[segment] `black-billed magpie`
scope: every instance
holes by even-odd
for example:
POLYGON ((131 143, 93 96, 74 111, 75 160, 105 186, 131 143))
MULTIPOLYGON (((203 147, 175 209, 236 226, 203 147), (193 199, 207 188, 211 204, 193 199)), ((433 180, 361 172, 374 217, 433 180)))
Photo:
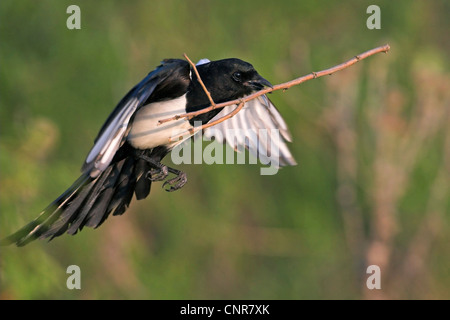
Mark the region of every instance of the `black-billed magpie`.
MULTIPOLYGON (((46 238, 50 240, 66 232, 73 235, 84 227, 99 227, 109 215, 121 215, 126 211, 134 193, 138 200, 146 198, 150 191, 152 182, 165 180, 169 173, 175 174, 174 178, 165 181, 162 187, 169 186, 168 191, 173 191, 182 187, 187 181, 185 173, 162 164, 161 160, 176 146, 184 140, 170 141, 171 137, 184 133, 198 123, 204 124, 221 117, 231 111, 232 106, 213 110, 190 119, 183 118, 162 124, 158 120, 185 113, 200 110, 210 106, 210 102, 188 62, 180 59, 166 59, 125 95, 104 123, 82 167, 82 174, 68 189, 53 202, 34 220, 15 233, 2 240, 1 244, 14 244, 22 246, 38 238, 46 238)), ((226 142, 234 148, 244 147, 257 156, 261 158, 261 149, 267 150, 270 140, 255 141, 255 134, 249 134, 250 130, 254 133, 261 129, 278 129, 282 138, 276 141, 278 152, 277 159, 272 159, 277 166, 294 165, 295 161, 284 142, 291 140, 285 121, 266 95, 245 103, 245 107, 233 117, 211 128, 218 130, 239 129, 241 136, 227 139, 228 135, 224 133, 220 142, 226 142)), ((252 65, 239 59, 232 58, 223 60, 211 61, 204 59, 196 65, 200 76, 215 102, 219 103, 241 98, 272 84, 259 75, 252 65)))

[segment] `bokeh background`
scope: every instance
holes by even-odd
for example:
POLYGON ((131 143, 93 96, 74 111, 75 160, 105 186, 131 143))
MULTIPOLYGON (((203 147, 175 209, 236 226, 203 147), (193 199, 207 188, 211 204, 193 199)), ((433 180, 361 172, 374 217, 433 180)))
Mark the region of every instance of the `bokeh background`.
POLYGON ((186 52, 193 60, 235 57, 251 62, 261 74, 275 84, 336 65, 362 52, 389 42, 390 53, 376 55, 330 77, 314 80, 270 96, 289 124, 294 140, 290 146, 299 166, 283 168, 276 176, 261 176, 257 165, 181 165, 188 175, 188 184, 180 191, 169 194, 155 184, 149 198, 133 203, 123 216, 111 217, 97 230, 85 229, 74 237, 65 235, 50 242, 37 241, 23 248, 0 247, 0 299, 450 299, 450 36, 450 2, 446 1, 227 1, 108 1, 4 0, 0 2, 0 237, 6 236, 32 219, 74 181, 100 127, 122 96, 165 58, 179 58, 186 52), (368 30, 366 8, 372 3, 381 7, 381 30, 368 30), (67 9, 72 3, 81 7, 81 30, 66 29, 67 9), (375 264, 381 268, 381 290, 367 290, 367 266, 375 264), (67 266, 78 265, 81 269, 81 290, 67 290, 67 266))

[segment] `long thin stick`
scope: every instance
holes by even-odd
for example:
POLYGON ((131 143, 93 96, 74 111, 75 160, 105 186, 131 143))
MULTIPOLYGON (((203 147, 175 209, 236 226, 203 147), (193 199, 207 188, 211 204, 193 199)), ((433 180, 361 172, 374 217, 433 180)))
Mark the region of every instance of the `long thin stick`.
POLYGON ((219 104, 215 104, 203 82, 195 66, 185 53, 185 56, 192 66, 197 76, 200 83, 211 102, 211 106, 198 111, 177 115, 173 117, 159 120, 158 123, 160 124, 182 118, 186 118, 191 119, 196 116, 206 113, 214 109, 236 104, 238 107, 230 113, 212 122, 188 131, 183 134, 192 133, 217 124, 230 118, 243 108, 245 103, 262 95, 279 90, 286 90, 293 86, 298 85, 304 82, 331 74, 344 69, 368 57, 381 52, 387 53, 390 49, 390 47, 388 44, 372 49, 360 54, 345 62, 330 68, 317 72, 313 72, 309 74, 290 81, 267 88, 261 90, 243 98, 233 100, 219 104))
MULTIPOLYGON (((189 63, 191 64, 199 82, 207 96, 211 104, 211 108, 214 109, 216 105, 210 93, 204 84, 200 76, 196 66, 189 58, 186 54, 185 52, 184 55, 184 56, 189 63)), ((162 123, 161 121, 160 123, 162 123)))

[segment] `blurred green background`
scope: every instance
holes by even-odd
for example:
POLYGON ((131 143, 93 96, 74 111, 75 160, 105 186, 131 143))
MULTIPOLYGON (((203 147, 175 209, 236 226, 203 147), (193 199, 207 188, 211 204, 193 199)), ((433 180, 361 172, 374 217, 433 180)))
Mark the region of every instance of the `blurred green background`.
POLYGON ((276 176, 261 176, 257 165, 181 165, 188 175, 188 184, 180 191, 169 194, 155 184, 149 198, 133 203, 123 216, 109 218, 98 230, 85 229, 74 237, 65 235, 50 242, 37 241, 23 248, 0 247, 0 299, 450 299, 450 62, 450 2, 446 1, 176 1, 111 1, 1 0, 0 5, 0 211, 0 237, 8 235, 32 219, 74 181, 100 127, 122 96, 165 58, 181 58, 184 52, 193 60, 237 57, 252 63, 260 74, 275 84, 336 65, 362 52, 389 42, 390 53, 376 55, 330 77, 314 80, 270 96, 290 126, 294 140, 290 146, 299 166, 283 168, 276 176), (81 30, 66 29, 67 7, 73 3, 81 7, 81 30), (381 7, 381 30, 368 30, 366 8, 372 3, 381 7), (367 266, 375 264, 381 268, 381 290, 367 290, 367 266), (81 269, 81 290, 67 290, 67 266, 78 265, 81 269))

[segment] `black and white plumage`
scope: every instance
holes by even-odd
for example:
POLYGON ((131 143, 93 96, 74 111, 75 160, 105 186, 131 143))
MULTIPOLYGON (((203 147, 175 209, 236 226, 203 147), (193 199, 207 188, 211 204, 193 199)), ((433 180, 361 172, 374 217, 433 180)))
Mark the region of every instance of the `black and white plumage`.
MULTIPOLYGON (((198 121, 204 124, 221 117, 233 110, 234 106, 217 109, 188 120, 184 118, 158 125, 158 120, 208 107, 210 103, 188 62, 180 59, 168 59, 151 72, 122 98, 102 127, 82 168, 82 173, 72 186, 47 207, 36 219, 12 235, 2 240, 1 244, 14 244, 22 246, 38 238, 46 238, 50 240, 65 233, 74 234, 84 227, 99 227, 109 215, 122 215, 128 207, 134 194, 138 200, 146 198, 150 191, 152 182, 165 180, 170 172, 176 177, 165 181, 162 187, 169 185, 168 191, 173 191, 182 187, 187 181, 185 173, 162 164, 161 160, 182 140, 171 142, 170 138, 185 132, 198 121)), ((205 130, 205 135, 210 137, 218 130, 223 133, 220 142, 229 143, 234 149, 245 148, 261 159, 267 153, 260 150, 269 148, 258 140, 257 133, 259 129, 278 129, 282 137, 275 142, 279 153, 276 159, 271 159, 276 166, 294 165, 295 161, 285 143, 290 137, 286 124, 277 110, 265 95, 246 103, 245 107, 236 116, 205 130), (227 138, 227 129, 239 129, 242 136, 227 138)), ((228 59, 213 61, 203 59, 197 66, 198 71, 216 104, 242 98, 271 84, 259 75, 252 65, 239 59, 228 59)))

